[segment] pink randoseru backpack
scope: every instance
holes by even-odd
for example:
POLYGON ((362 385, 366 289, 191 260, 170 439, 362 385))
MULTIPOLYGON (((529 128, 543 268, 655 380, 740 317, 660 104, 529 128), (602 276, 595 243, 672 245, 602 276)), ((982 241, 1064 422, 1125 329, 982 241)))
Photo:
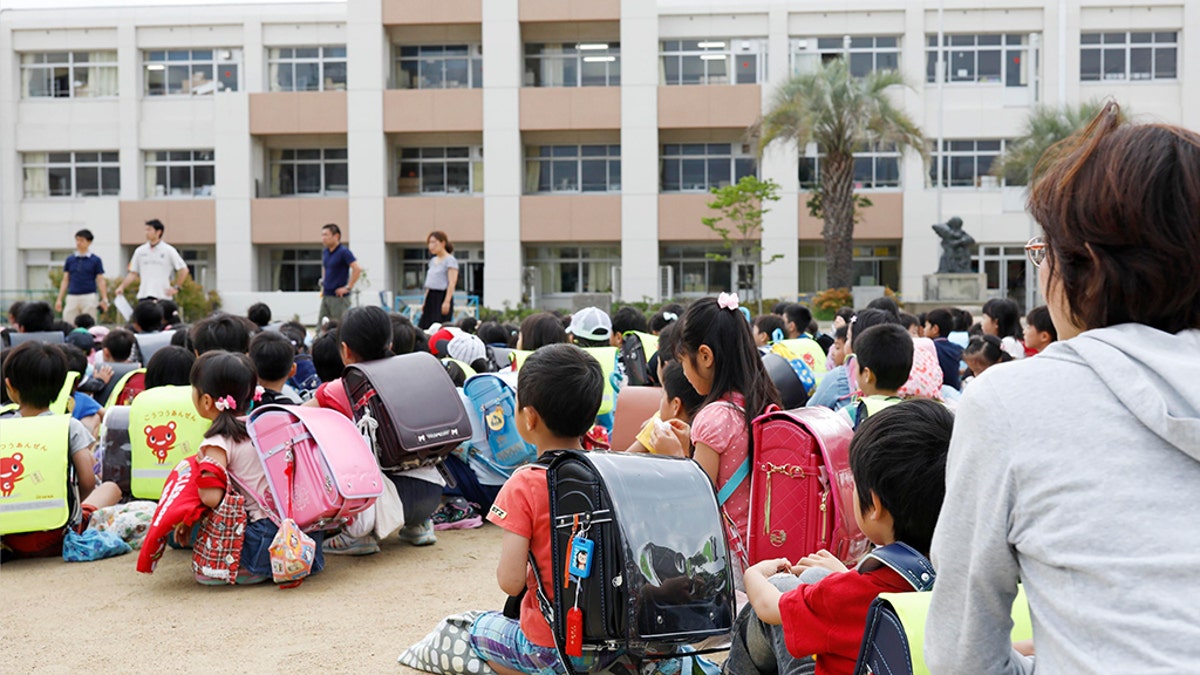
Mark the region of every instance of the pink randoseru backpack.
MULTIPOLYGON (((335 410, 301 406, 268 405, 252 410, 246 427, 264 468, 269 488, 268 493, 253 495, 276 523, 288 515, 276 495, 287 495, 289 452, 294 457, 295 471, 291 516, 305 532, 339 527, 355 515, 371 506, 383 491, 383 477, 371 448, 351 420, 335 410)), ((234 476, 247 492, 254 492, 234 476)))

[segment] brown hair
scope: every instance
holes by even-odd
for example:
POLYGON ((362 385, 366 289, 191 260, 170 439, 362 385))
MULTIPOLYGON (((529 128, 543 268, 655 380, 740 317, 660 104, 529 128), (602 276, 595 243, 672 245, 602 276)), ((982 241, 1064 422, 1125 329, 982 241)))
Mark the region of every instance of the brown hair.
POLYGON ((426 241, 430 238, 434 238, 441 242, 448 254, 453 253, 454 249, 453 244, 449 242, 448 235, 443 231, 433 231, 427 236, 426 241))
POLYGON ((1123 123, 1118 104, 1110 101, 1083 131, 1053 147, 1040 162, 1027 205, 1030 213, 1042 226, 1049 251, 1048 270, 1060 280, 1072 319, 1085 330, 1132 322, 1147 325, 1172 334, 1200 326, 1200 268, 1200 134, 1173 126, 1158 124, 1134 125, 1123 123))

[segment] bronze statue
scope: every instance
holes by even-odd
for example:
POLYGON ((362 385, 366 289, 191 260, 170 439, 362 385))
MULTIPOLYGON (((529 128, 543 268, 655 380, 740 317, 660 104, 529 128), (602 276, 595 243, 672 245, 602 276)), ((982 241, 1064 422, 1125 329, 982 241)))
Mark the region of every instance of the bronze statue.
POLYGON ((942 239, 942 252, 937 273, 971 273, 971 256, 970 247, 975 244, 975 240, 962 229, 963 225, 961 218, 956 216, 951 218, 945 223, 934 224, 932 228, 942 239))

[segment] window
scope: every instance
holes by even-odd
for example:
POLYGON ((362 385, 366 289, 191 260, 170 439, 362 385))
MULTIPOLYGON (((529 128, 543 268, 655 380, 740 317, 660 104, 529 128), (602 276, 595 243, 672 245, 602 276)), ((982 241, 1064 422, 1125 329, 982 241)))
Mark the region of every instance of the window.
POLYGON ((942 161, 943 170, 943 186, 954 187, 997 188, 1005 183, 1001 179, 990 174, 992 164, 996 157, 1003 153, 1005 140, 946 140, 945 151, 940 159, 934 148, 934 161, 931 165, 930 174, 932 185, 937 186, 937 161, 942 161))
POLYGON ((424 195, 481 193, 483 176, 482 151, 481 147, 428 147, 424 148, 402 148, 397 151, 397 194, 402 195, 420 194, 424 195))
MULTIPOLYGON (((892 144, 877 145, 873 144, 866 149, 855 153, 854 174, 855 189, 900 188, 900 151, 892 144)), ((824 153, 820 153, 817 157, 801 157, 799 167, 800 185, 802 189, 814 189, 819 185, 821 166, 824 161, 824 153)))
POLYGON ((46 291, 57 290, 52 284, 51 272, 56 271, 61 271, 66 260, 69 256, 75 253, 74 249, 59 250, 37 249, 28 249, 23 252, 26 271, 26 280, 24 288, 33 291, 46 291))
MULTIPOLYGON (((893 243, 870 244, 856 242, 852 250, 853 262, 853 284, 858 285, 883 286, 894 289, 899 288, 900 276, 900 246, 893 243)), ((802 243, 799 248, 799 269, 798 292, 803 293, 819 292, 828 288, 827 272, 828 268, 825 256, 825 248, 823 244, 806 244, 802 243)))
POLYGON ((24 197, 29 198, 115 196, 120 193, 120 177, 118 152, 75 152, 23 153, 24 185, 24 197))
POLYGON ((732 143, 719 144, 668 144, 663 146, 662 155, 661 188, 663 192, 704 192, 736 182, 745 176, 757 174, 756 162, 748 146, 742 145, 739 152, 735 152, 732 143))
POLYGON ((268 64, 270 91, 344 91, 346 87, 346 47, 342 46, 271 48, 268 64))
POLYGON ((482 88, 482 49, 480 44, 455 45, 399 46, 399 55, 396 59, 395 83, 397 88, 410 89, 482 88))
POLYGON ((539 294, 584 293, 612 292, 612 268, 620 265, 620 247, 591 246, 578 247, 538 246, 526 248, 526 263, 538 269, 539 294))
POLYGON ((579 192, 611 192, 621 190, 620 145, 557 145, 553 146, 531 146, 526 149, 526 193, 579 192))
POLYGON ((851 74, 857 77, 862 77, 872 72, 888 70, 898 70, 900 53, 899 38, 892 36, 848 36, 844 37, 798 38, 791 39, 791 67, 793 75, 808 72, 834 59, 843 57, 847 59, 851 74))
POLYGON ((270 154, 270 196, 345 196, 348 191, 348 171, 347 150, 343 148, 328 148, 324 149, 271 149, 270 154))
MULTIPOLYGON (((210 260, 215 257, 215 251, 212 247, 192 248, 177 247, 178 251, 188 267, 190 277, 206 289, 210 288, 209 283, 210 260)), ((128 253, 132 255, 132 248, 128 253)))
MULTIPOLYGON (((428 266, 430 255, 426 247, 398 248, 399 262, 397 267, 399 274, 396 285, 403 293, 413 295, 419 305, 428 266)), ((464 291, 470 296, 483 297, 484 258, 482 246, 468 246, 456 241, 454 255, 459 263, 459 274, 456 286, 456 291, 464 291)))
POLYGON ((766 80, 766 40, 711 39, 702 40, 662 41, 661 46, 661 65, 662 81, 668 85, 724 84, 755 84, 766 80))
POLYGON ((720 246, 706 245, 666 245, 661 248, 660 265, 672 268, 673 287, 667 297, 710 295, 729 291, 732 287, 732 275, 733 263, 728 260, 719 261, 708 258, 709 252, 728 256, 732 255, 730 251, 720 246))
POLYGON ((42 53, 27 53, 21 55, 22 95, 26 98, 81 98, 114 97, 118 95, 118 77, 117 54, 116 50, 42 53))
MULTIPOLYGON (((945 35, 946 45, 943 57, 947 65, 946 83, 959 83, 1003 84, 1009 87, 1029 87, 1032 73, 1031 49, 1029 45, 1029 34, 980 34, 976 35, 945 35)), ((929 35, 927 50, 927 82, 932 83, 936 82, 938 51, 937 35, 929 35)))
POLYGON ((187 49, 181 50, 153 50, 144 53, 145 95, 150 96, 175 95, 208 95, 218 91, 237 91, 239 87, 239 64, 241 56, 241 49, 187 49))
POLYGON ((524 86, 536 87, 620 86, 620 49, 617 43, 596 42, 592 43, 564 44, 554 43, 525 44, 525 63, 524 86))
POLYGON ((1119 80, 1171 80, 1177 78, 1178 32, 1117 32, 1113 33, 1081 33, 1081 45, 1080 77, 1082 81, 1119 80))
POLYGON ((182 151, 152 151, 146 153, 146 197, 212 197, 215 183, 215 173, 214 154, 213 150, 184 150, 182 151))
POLYGON ((303 249, 271 249, 269 255, 270 276, 269 287, 262 290, 272 290, 296 292, 318 291, 323 271, 322 262, 322 250, 318 248, 305 248, 303 249))
POLYGON ((1036 277, 1037 273, 1031 269, 1031 265, 1025 255, 1024 244, 979 245, 976 252, 972 257, 974 271, 986 273, 988 297, 1007 298, 1016 302, 1024 315, 1025 308, 1035 306, 1034 294, 1037 290, 1037 283, 1029 284, 1028 279, 1036 277))

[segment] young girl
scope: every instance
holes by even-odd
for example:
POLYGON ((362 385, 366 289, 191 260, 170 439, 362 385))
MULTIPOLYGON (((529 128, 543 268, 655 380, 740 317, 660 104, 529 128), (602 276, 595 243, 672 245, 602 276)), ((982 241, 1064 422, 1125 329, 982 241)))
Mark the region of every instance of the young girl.
MULTIPOLYGON (((247 433, 244 417, 256 395, 257 377, 253 364, 245 354, 211 350, 200 356, 191 370, 190 378, 194 404, 199 415, 212 422, 197 453, 224 468, 229 476, 229 485, 245 499, 247 518, 237 580, 238 585, 258 583, 271 578, 269 547, 277 532, 278 528, 252 494, 248 493, 233 477, 259 494, 267 492, 267 480, 257 453, 247 433)), ((200 488, 200 500, 210 508, 216 509, 225 498, 226 488, 200 488)), ((321 551, 322 532, 312 532, 311 536, 318 546, 311 574, 323 569, 324 561, 321 551)), ((206 585, 220 585, 228 582, 196 574, 196 581, 206 585)), ((188 525, 176 530, 176 541, 186 537, 188 525)))
POLYGON ((1015 301, 1005 298, 993 298, 984 304, 982 313, 981 326, 985 335, 995 336, 1001 340, 1004 351, 1010 355, 1012 359, 1021 359, 1025 357, 1025 347, 1022 341, 1023 337, 1023 331, 1020 320, 1020 310, 1015 301))
POLYGON ((1002 341, 994 335, 985 335, 972 338, 963 354, 963 359, 971 372, 972 377, 977 377, 990 367, 997 364, 1012 361, 1013 357, 1003 348, 1002 341))
POLYGON ((783 339, 785 335, 785 324, 783 318, 775 314, 759 315, 753 322, 752 333, 756 345, 761 348, 768 348, 771 343, 783 339))
MULTIPOLYGON (((750 430, 751 421, 771 404, 780 405, 779 396, 762 363, 748 324, 740 312, 736 295, 723 293, 717 298, 704 298, 692 304, 682 320, 676 352, 687 379, 704 399, 704 405, 694 419, 691 428, 691 441, 694 446, 694 460, 704 469, 719 493, 752 453, 750 430)), ((731 541, 746 538, 750 498, 750 482, 743 479, 723 506, 727 518, 731 541)), ((682 454, 682 448, 671 448, 680 442, 670 430, 656 429, 652 437, 655 447, 663 454, 682 454)))

